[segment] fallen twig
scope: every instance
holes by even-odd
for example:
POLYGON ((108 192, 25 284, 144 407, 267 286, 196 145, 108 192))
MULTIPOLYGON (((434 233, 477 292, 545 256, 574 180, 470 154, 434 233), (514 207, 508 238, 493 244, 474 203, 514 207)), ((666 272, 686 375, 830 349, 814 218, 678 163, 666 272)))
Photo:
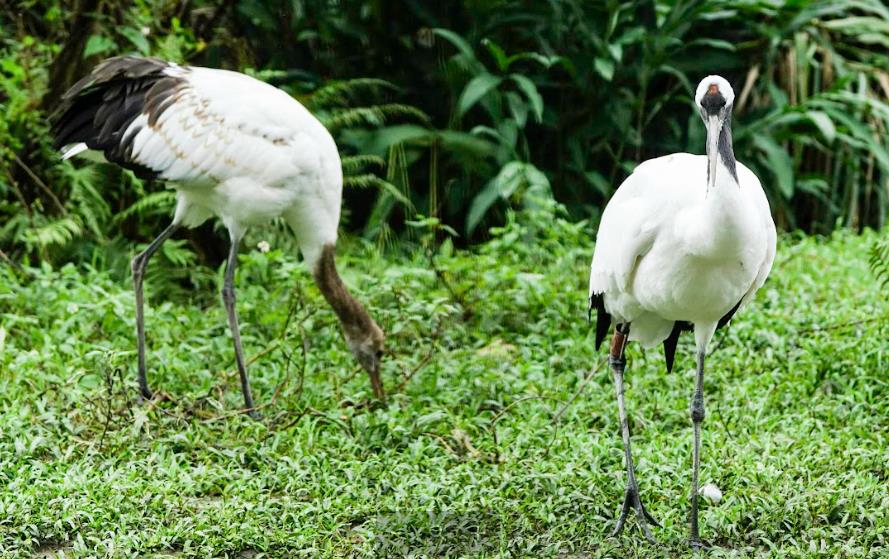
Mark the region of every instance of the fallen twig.
POLYGON ((554 428, 551 438, 544 451, 544 455, 547 455, 558 433, 558 423, 562 416, 584 390, 586 386, 594 375, 598 372, 601 367, 602 363, 601 361, 592 368, 591 368, 578 387, 576 391, 562 406, 553 417, 551 424, 554 428))
POLYGON ((63 215, 67 215, 68 213, 64 206, 56 195, 52 191, 29 166, 20 159, 17 154, 13 152, 12 154, 15 161, 29 176, 53 201, 63 215))
POLYGON ((429 351, 412 370, 403 373, 402 380, 395 391, 401 392, 415 375, 423 368, 430 363, 435 353, 435 348, 433 344, 430 344, 429 351))

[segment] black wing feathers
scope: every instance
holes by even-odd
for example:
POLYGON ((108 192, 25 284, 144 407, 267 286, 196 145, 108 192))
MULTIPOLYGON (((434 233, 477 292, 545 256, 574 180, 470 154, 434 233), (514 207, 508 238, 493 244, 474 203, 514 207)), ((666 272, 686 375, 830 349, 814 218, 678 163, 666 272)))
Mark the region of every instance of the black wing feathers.
POLYGON ((589 304, 589 313, 591 319, 592 311, 595 307, 597 313, 596 330, 596 336, 595 347, 598 348, 607 335, 611 324, 611 315, 605 310, 603 294, 595 294, 590 297, 589 304))
POLYGON ((147 114, 149 126, 153 126, 166 109, 170 107, 186 84, 182 78, 168 76, 164 72, 171 64, 158 59, 123 56, 106 60, 98 65, 91 73, 80 80, 65 93, 60 106, 52 118, 54 141, 54 147, 60 150, 64 146, 83 142, 91 149, 103 151, 106 159, 130 169, 142 178, 154 178, 157 173, 132 159, 132 144, 138 130, 123 137, 127 129, 140 114, 147 114))

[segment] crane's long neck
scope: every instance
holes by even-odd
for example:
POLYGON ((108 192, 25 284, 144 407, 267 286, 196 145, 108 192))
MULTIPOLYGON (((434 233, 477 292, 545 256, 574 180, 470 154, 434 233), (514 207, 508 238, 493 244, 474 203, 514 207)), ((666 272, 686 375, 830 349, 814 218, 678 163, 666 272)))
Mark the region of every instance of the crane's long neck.
POLYGON ((708 122, 707 154, 707 179, 705 196, 699 204, 689 209, 688 220, 682 227, 689 251, 702 255, 732 254, 736 244, 744 237, 739 234, 744 225, 743 221, 742 198, 732 144, 731 119, 729 114, 721 127, 717 129, 708 122))
POLYGON ((707 146, 707 153, 710 164, 708 168, 708 185, 711 189, 718 186, 730 186, 739 187, 736 162, 733 150, 733 145, 731 129, 731 112, 726 117, 716 139, 708 137, 707 146), (715 179, 711 174, 715 172, 715 179))
POLYGON ((313 274, 319 289, 338 317, 349 342, 362 338, 375 328, 377 328, 375 323, 362 305, 352 296, 339 276, 335 262, 335 248, 333 244, 326 244, 322 248, 319 256, 313 265, 313 274))

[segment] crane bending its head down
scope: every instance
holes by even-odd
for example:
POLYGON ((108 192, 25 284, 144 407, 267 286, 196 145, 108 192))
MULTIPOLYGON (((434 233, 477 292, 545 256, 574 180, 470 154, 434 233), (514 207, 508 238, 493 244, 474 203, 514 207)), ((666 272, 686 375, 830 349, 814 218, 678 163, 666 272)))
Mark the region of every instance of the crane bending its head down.
POLYGON ((384 343, 383 332, 359 302, 349 292, 337 272, 334 257, 343 185, 341 163, 335 142, 323 125, 296 100, 277 88, 240 73, 206 68, 184 66, 152 58, 122 56, 103 61, 66 93, 53 120, 55 143, 65 159, 90 150, 136 173, 139 177, 161 179, 177 190, 177 203, 172 223, 132 261, 136 301, 139 385, 143 397, 151 398, 146 377, 142 281, 149 258, 180 226, 195 227, 216 215, 227 227, 231 241, 222 293, 235 348, 235 356, 247 409, 254 409, 246 371, 235 304, 234 277, 238 247, 247 228, 281 217, 290 225, 321 292, 339 318, 349 349, 369 375, 375 396, 385 397, 379 369, 384 343))
POLYGON ((726 324, 765 282, 775 257, 776 233, 767 199, 757 177, 734 157, 731 132, 734 92, 726 79, 712 75, 704 78, 695 91, 694 102, 707 130, 706 156, 677 153, 645 161, 622 183, 603 211, 590 272, 589 307, 597 310, 596 346, 604 339, 612 322, 616 324, 610 352, 610 362, 615 383, 627 471, 627 483, 623 505, 613 533, 620 534, 630 510, 634 510, 646 538, 654 540, 648 524, 656 524, 642 503, 631 453, 628 419, 624 403, 625 345, 632 339, 647 347, 663 343, 667 371, 671 371, 679 335, 684 331, 694 330, 698 367, 690 414, 694 431, 690 528, 690 543, 695 547, 703 546, 698 527, 698 493, 701 427, 704 417, 704 368, 707 346, 715 331, 726 324))

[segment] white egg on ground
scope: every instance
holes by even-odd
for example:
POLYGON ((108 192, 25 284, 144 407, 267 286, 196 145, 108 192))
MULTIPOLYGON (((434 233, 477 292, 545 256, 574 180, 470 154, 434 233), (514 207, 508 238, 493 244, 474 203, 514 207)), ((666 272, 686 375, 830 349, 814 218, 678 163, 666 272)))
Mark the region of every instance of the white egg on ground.
POLYGON ((699 490, 699 494, 711 504, 718 504, 721 500, 723 495, 720 489, 714 484, 709 483, 702 486, 699 490))

